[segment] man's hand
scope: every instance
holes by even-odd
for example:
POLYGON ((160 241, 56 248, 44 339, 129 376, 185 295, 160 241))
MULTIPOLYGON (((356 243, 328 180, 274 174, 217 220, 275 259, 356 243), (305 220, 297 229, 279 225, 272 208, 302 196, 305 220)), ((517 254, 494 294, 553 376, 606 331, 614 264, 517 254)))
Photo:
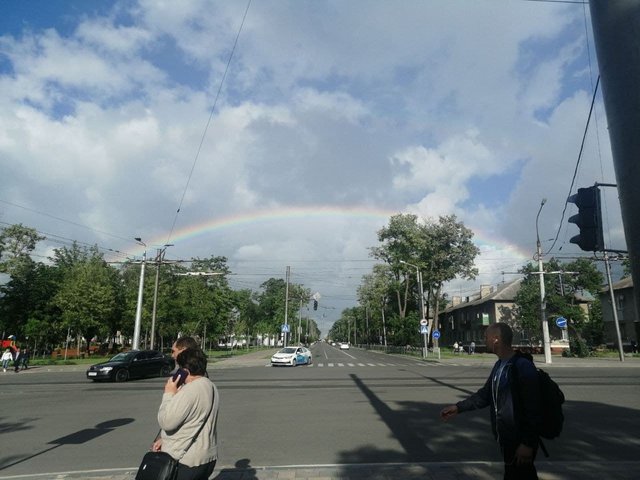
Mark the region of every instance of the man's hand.
POLYGON ((162 439, 156 439, 158 440, 154 441, 151 447, 151 451, 156 452, 157 452, 161 451, 162 441, 162 439))
POLYGON ((516 450, 515 455, 515 460, 517 465, 529 464, 533 462, 533 455, 534 449, 523 444, 520 444, 516 450))
POLYGON ((455 405, 451 405, 446 407, 441 410, 440 415, 441 420, 445 422, 452 418, 456 415, 458 414, 458 407, 455 405))

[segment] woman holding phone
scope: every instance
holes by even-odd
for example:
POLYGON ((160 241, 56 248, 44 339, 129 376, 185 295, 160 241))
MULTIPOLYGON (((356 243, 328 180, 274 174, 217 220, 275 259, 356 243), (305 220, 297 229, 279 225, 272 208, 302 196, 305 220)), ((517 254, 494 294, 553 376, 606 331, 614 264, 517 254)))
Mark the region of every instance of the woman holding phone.
POLYGON ((217 434, 216 429, 219 404, 219 396, 216 386, 205 376, 207 361, 205 354, 198 348, 188 348, 178 353, 177 360, 179 371, 167 380, 157 418, 161 429, 160 437, 152 444, 152 450, 166 452, 179 462, 177 480, 207 480, 213 472, 217 459, 217 434))

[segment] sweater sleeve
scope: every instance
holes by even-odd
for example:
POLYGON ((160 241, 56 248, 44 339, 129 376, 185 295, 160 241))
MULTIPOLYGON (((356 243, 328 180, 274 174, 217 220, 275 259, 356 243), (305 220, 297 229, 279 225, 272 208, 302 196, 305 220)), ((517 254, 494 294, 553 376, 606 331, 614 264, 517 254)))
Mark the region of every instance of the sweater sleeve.
POLYGON ((158 422, 161 429, 167 432, 172 432, 178 430, 183 424, 187 418, 192 404, 192 402, 186 401, 180 401, 179 395, 188 395, 192 392, 184 389, 175 394, 169 393, 163 393, 162 401, 158 413, 158 422))

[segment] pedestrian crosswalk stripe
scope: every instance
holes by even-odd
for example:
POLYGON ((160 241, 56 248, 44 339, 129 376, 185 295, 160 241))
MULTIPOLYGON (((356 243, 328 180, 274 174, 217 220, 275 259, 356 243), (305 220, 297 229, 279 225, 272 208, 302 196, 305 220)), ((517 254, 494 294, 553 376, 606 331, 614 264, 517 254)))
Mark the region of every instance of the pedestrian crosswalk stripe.
MULTIPOLYGON (((398 363, 353 363, 327 363, 319 362, 314 364, 308 365, 310 367, 317 367, 321 368, 326 366, 327 367, 434 367, 441 366, 441 364, 435 363, 423 363, 425 362, 404 364, 398 363)), ((453 366, 461 366, 458 364, 447 364, 453 366)))

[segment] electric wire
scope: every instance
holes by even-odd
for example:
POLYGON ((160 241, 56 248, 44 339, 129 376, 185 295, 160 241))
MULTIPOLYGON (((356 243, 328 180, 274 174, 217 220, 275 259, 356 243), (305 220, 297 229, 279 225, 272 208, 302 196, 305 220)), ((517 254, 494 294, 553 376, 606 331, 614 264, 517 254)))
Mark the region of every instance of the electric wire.
POLYGON ((180 201, 176 212, 173 221, 166 243, 170 243, 171 238, 189 186, 191 180, 209 127, 219 99, 221 91, 237 46, 238 40, 242 30, 251 4, 251 0, 248 1, 240 26, 238 30, 222 77, 207 121, 198 146, 180 201))
POLYGON ((600 80, 600 76, 598 76, 595 88, 594 89, 590 108, 587 120, 583 134, 582 140, 569 190, 564 206, 561 217, 555 237, 551 246, 544 255, 548 255, 553 249, 557 242, 562 228, 568 204, 569 203, 568 198, 573 189, 581 161, 587 135, 595 103, 596 96, 600 80))

